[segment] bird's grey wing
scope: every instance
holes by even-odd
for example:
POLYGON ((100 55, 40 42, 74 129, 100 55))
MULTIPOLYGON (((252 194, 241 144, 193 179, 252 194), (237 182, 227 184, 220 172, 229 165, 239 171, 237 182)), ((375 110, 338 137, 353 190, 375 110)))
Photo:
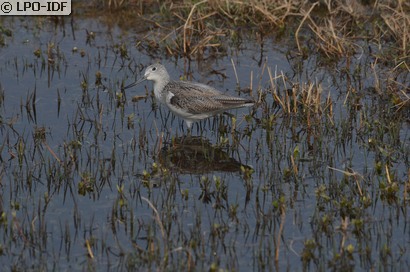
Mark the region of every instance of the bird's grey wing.
POLYGON ((216 101, 217 101, 222 104, 225 108, 232 108, 246 106, 250 106, 254 104, 254 102, 253 100, 244 98, 231 96, 227 95, 218 95, 220 96, 215 96, 211 98, 216 101))
POLYGON ((191 82, 187 82, 189 86, 190 86, 196 90, 209 95, 220 95, 221 93, 220 91, 208 85, 203 84, 201 83, 191 82))
POLYGON ((217 90, 209 86, 203 84, 191 82, 181 81, 176 82, 172 81, 165 86, 165 90, 169 93, 171 93, 170 100, 171 105, 183 111, 194 114, 219 112, 240 107, 253 105, 253 101, 246 99, 222 94, 217 90))
POLYGON ((184 111, 193 114, 200 114, 204 113, 217 112, 223 110, 223 104, 217 101, 214 101, 208 97, 200 96, 195 96, 185 97, 173 95, 170 100, 171 105, 184 111))
POLYGON ((208 96, 221 95, 221 92, 214 88, 210 86, 203 84, 194 82, 184 81, 171 81, 166 86, 168 90, 177 95, 183 95, 183 94, 195 96, 195 95, 202 96, 208 96))
POLYGON ((209 97, 212 101, 213 104, 219 104, 215 102, 219 102, 221 107, 223 106, 228 107, 232 106, 233 107, 250 106, 254 104, 254 101, 250 99, 232 96, 224 94, 212 87, 204 84, 193 82, 184 82, 182 81, 177 83, 183 83, 179 86, 183 86, 184 92, 186 92, 193 96, 197 95, 203 97, 209 97))

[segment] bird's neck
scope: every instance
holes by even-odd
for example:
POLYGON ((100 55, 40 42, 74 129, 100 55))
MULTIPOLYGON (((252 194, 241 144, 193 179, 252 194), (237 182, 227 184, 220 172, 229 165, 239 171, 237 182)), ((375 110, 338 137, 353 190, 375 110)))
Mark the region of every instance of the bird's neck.
POLYGON ((167 77, 163 78, 159 81, 155 81, 154 84, 154 93, 156 98, 163 103, 165 103, 166 94, 164 94, 164 89, 166 85, 170 82, 170 79, 168 75, 167 77))

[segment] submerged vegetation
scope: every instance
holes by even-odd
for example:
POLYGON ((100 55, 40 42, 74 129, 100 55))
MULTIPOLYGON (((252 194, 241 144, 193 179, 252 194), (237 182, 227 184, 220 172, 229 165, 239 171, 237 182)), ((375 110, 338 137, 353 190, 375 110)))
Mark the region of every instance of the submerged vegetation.
POLYGON ((75 3, 73 16, 61 18, 1 18, 0 38, 3 62, 0 72, 0 264, 3 270, 21 271, 68 270, 248 271, 277 270, 351 271, 358 270, 410 270, 409 259, 410 125, 410 3, 406 1, 296 1, 160 1, 104 0, 87 3, 75 3), (181 121, 158 105, 149 87, 140 86, 134 93, 124 92, 121 86, 141 76, 144 66, 159 58, 184 80, 189 79, 211 83, 220 89, 252 96, 258 102, 255 108, 218 116, 193 125, 193 137, 187 138, 181 121))

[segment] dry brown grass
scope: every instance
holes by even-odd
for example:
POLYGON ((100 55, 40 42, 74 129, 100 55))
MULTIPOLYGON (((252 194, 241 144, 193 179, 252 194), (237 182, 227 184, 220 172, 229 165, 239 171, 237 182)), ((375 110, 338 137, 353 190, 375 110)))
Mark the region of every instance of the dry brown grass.
POLYGON ((363 46, 370 46, 378 50, 378 57, 389 61, 394 60, 394 66, 402 62, 408 67, 410 51, 410 1, 390 0, 371 1, 349 0, 332 1, 328 0, 316 1, 286 0, 270 1, 264 0, 238 1, 212 0, 193 1, 111 0, 95 0, 94 6, 119 10, 121 20, 128 16, 128 21, 136 21, 136 17, 145 21, 147 31, 140 35, 137 45, 148 51, 179 57, 196 58, 217 57, 225 53, 230 45, 240 43, 246 39, 262 43, 265 37, 273 36, 282 38, 288 45, 292 46, 302 54, 319 53, 323 56, 332 60, 337 60, 346 56, 361 53, 363 46))
POLYGON ((407 1, 399 1, 395 7, 390 6, 386 4, 380 4, 381 18, 382 18, 390 33, 389 34, 393 35, 401 51, 404 57, 408 57, 410 50, 409 46, 410 42, 410 3, 407 1))

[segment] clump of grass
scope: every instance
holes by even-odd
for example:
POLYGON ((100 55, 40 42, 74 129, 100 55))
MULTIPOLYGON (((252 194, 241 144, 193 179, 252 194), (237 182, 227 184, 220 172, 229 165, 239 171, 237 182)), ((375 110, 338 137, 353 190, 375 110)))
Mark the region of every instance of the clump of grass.
POLYGON ((0 25, 0 46, 3 47, 7 45, 6 38, 7 37, 11 37, 13 34, 11 30, 7 28, 2 25, 0 25))
POLYGON ((379 4, 380 15, 383 21, 384 25, 384 29, 388 34, 392 36, 392 40, 395 41, 396 48, 399 52, 399 56, 402 61, 408 58, 410 51, 410 3, 407 1, 397 1, 397 3, 383 3, 379 4))
POLYGON ((298 117, 303 125, 310 131, 313 131, 320 126, 316 125, 325 123, 330 125, 330 127, 334 125, 333 102, 329 91, 324 91, 320 83, 312 82, 302 83, 290 81, 283 73, 279 74, 274 74, 269 66, 261 72, 267 71, 269 79, 270 86, 267 88, 258 87, 259 97, 258 103, 262 109, 263 117, 260 121, 263 128, 268 130, 273 127, 279 117, 298 117), (269 94, 272 97, 275 109, 277 107, 277 112, 273 113, 272 108, 269 104, 269 94))
MULTIPOLYGON (((135 17, 137 14, 151 26, 147 28, 152 30, 138 38, 137 46, 153 55, 166 53, 168 56, 194 58, 218 57, 228 51, 227 44, 236 44, 244 38, 241 29, 246 28, 251 35, 250 39, 263 43, 265 38, 271 36, 279 37, 293 43, 300 55, 319 52, 327 59, 334 61, 348 55, 361 54, 367 43, 378 50, 377 54, 387 60, 394 59, 396 64, 404 63, 408 66, 408 56, 410 52, 410 5, 409 1, 378 1, 371 3, 356 0, 346 1, 307 1, 295 0, 265 1, 259 0, 241 1, 204 0, 199 2, 185 1, 168 1, 163 2, 120 0, 94 1, 92 6, 119 10, 123 15, 135 17)), ((87 32, 87 37, 93 36, 87 32)))

